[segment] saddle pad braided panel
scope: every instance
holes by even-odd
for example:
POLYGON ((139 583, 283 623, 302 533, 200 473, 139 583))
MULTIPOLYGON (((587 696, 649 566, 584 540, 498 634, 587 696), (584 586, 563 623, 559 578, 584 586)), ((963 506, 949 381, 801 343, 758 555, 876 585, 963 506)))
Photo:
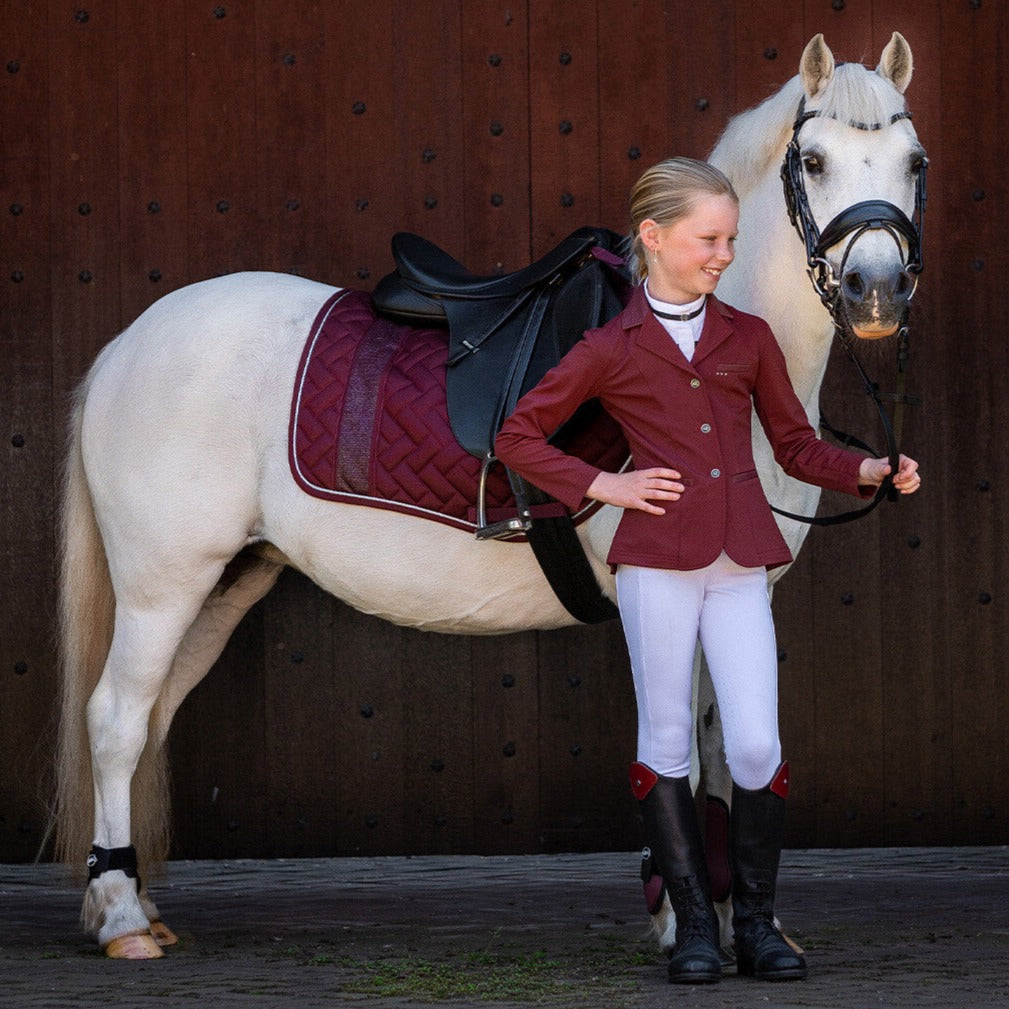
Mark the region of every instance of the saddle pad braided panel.
MULTIPOLYGON (((294 480, 306 492, 319 498, 403 511, 471 531, 476 529, 476 504, 481 462, 458 445, 449 425, 445 387, 448 344, 445 330, 414 328, 377 316, 365 291, 338 291, 322 306, 308 336, 296 376, 289 430, 289 459, 294 480)), ((568 448, 601 467, 617 469, 628 454, 614 422, 604 413, 575 438, 568 448)), ((494 467, 488 477, 486 493, 487 512, 493 519, 517 513, 514 500, 502 467, 494 467)), ((588 506, 575 519, 587 517, 592 509, 588 506)))

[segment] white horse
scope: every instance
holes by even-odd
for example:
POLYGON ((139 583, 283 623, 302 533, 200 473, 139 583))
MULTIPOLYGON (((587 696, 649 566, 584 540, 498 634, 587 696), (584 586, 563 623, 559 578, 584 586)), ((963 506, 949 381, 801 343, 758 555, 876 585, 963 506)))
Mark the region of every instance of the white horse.
MULTIPOLYGON (((63 667, 56 823, 60 856, 75 865, 93 864, 82 913, 83 926, 113 957, 152 958, 175 939, 132 870, 131 844, 142 867, 165 856, 168 816, 164 744, 174 715, 185 696, 208 673, 242 616, 271 589, 283 567, 289 564, 356 609, 411 627, 450 633, 485 634, 560 627, 574 622, 552 593, 528 545, 476 539, 447 525, 392 511, 319 500, 296 487, 288 466, 288 425, 291 391, 304 341, 318 310, 336 289, 286 274, 245 273, 194 284, 161 298, 102 350, 77 394, 72 414, 62 507, 61 627, 63 667)), ((895 33, 875 74, 857 65, 838 66, 819 35, 802 54, 801 73, 769 101, 733 121, 712 157, 735 180, 742 202, 738 261, 723 283, 728 300, 768 318, 784 347, 792 379, 813 423, 832 333, 830 318, 806 282, 803 246, 789 226, 777 173, 800 99, 825 112, 801 131, 810 203, 817 220, 827 220, 852 202, 884 199, 912 214, 919 143, 906 119, 874 133, 848 127, 847 122, 877 123, 904 109, 902 94, 911 76, 908 44, 895 33)), ((889 333, 907 295, 901 251, 894 242, 868 230, 848 253, 846 269, 879 279, 856 313, 859 335, 871 339, 889 333)), ((578 530, 604 594, 616 594, 605 559, 620 511, 605 506, 578 530)), ((785 480, 761 441, 757 458, 770 499, 792 510, 814 510, 817 490, 785 480)), ((796 551, 805 529, 786 522, 786 535, 796 551)))

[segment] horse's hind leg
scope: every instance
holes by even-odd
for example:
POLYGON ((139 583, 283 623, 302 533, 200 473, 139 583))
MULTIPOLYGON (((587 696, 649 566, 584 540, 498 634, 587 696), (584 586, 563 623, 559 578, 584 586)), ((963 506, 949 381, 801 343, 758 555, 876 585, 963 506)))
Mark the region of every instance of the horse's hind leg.
MULTIPOLYGON (((265 545, 246 549, 230 562, 220 580, 187 630, 176 652, 151 720, 151 745, 158 749, 164 746, 174 715, 189 692, 204 678, 218 658, 232 633, 249 609, 272 589, 287 560, 277 551, 265 545)), ((139 896, 141 906, 150 923, 150 931, 159 946, 173 945, 178 939, 164 922, 146 887, 142 884, 139 896)), ((134 797, 134 815, 138 814, 137 804, 153 798, 142 792, 134 797)))
POLYGON ((167 813, 162 749, 156 731, 149 740, 148 725, 179 648, 225 565, 207 561, 188 570, 184 582, 156 581, 154 571, 118 591, 113 639, 102 675, 88 702, 86 712, 94 786, 95 812, 91 878, 86 892, 82 916, 83 927, 113 956, 147 959, 161 954, 149 931, 149 919, 139 899, 140 882, 133 867, 134 845, 143 865, 153 853, 163 855, 167 813), (146 807, 136 819, 132 818, 131 787, 146 807), (141 773, 133 779, 148 743, 141 773))

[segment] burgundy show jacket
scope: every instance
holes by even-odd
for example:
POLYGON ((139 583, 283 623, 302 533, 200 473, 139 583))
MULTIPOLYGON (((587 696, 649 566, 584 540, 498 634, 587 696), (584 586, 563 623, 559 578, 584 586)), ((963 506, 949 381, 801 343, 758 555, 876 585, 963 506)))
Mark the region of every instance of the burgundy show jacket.
POLYGON ((588 332, 517 406, 496 437, 495 453, 507 466, 575 511, 582 503, 599 469, 548 444, 547 438, 587 399, 597 398, 621 426, 630 447, 634 469, 665 467, 679 471, 685 490, 679 501, 657 501, 666 511, 661 517, 636 509, 625 509, 608 556, 608 562, 688 571, 709 565, 724 551, 743 567, 775 567, 792 559, 763 492, 752 455, 751 420, 754 408, 780 465, 791 476, 822 487, 858 495, 872 492, 857 485, 861 456, 819 441, 789 381, 784 357, 767 323, 709 297, 703 329, 691 363, 657 321, 640 286, 622 313, 601 328, 588 332))

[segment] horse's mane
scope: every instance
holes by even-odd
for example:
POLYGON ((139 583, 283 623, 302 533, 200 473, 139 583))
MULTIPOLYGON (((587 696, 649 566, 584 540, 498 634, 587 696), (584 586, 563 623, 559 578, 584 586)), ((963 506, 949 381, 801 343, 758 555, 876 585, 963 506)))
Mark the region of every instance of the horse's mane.
MULTIPOLYGON (((741 199, 772 168, 780 164, 790 137, 803 92, 800 77, 796 75, 774 94, 757 106, 739 114, 730 121, 708 158, 729 177, 741 199)), ((827 89, 810 102, 810 107, 842 120, 866 123, 881 122, 905 108, 903 97, 888 80, 856 63, 838 64, 827 89)))

